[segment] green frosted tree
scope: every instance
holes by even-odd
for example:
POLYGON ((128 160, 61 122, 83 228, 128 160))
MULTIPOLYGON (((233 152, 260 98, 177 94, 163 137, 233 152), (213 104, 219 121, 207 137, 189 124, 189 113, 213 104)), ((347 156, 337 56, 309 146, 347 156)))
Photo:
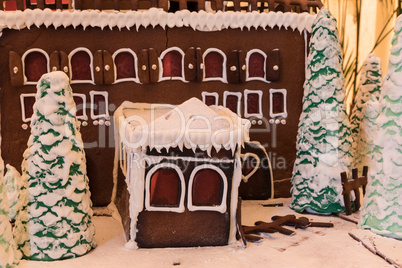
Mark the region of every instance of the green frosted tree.
POLYGON ((353 162, 353 168, 358 168, 359 174, 362 172, 363 166, 368 166, 368 161, 370 156, 372 136, 374 123, 379 111, 377 111, 375 103, 378 100, 382 83, 381 62, 379 58, 374 54, 370 54, 363 64, 358 91, 355 98, 355 105, 351 114, 351 128, 353 144, 352 146, 353 162), (369 105, 365 105, 372 97, 374 98, 369 105))
POLYGON ((9 204, 7 196, 6 188, 3 176, 3 170, 4 166, 3 161, 0 156, 0 267, 8 268, 9 267, 17 267, 20 258, 19 257, 20 255, 16 249, 15 243, 13 237, 12 230, 10 222, 9 213, 9 204))
POLYGON ((302 113, 300 117, 297 139, 297 155, 293 171, 291 194, 292 198, 291 208, 299 212, 303 211, 326 214, 339 212, 344 210, 343 200, 341 195, 342 189, 340 173, 349 170, 352 158, 351 151, 350 125, 344 103, 345 97, 344 78, 341 65, 342 61, 341 50, 337 34, 336 21, 326 8, 322 8, 313 24, 309 55, 307 61, 306 80, 304 86, 304 93, 302 113))
POLYGON ((20 178, 20 174, 19 173, 15 168, 10 165, 6 165, 5 183, 6 187, 7 195, 9 202, 9 215, 10 219, 15 219, 16 213, 16 208, 18 197, 18 182, 20 178))
POLYGON ((48 261, 75 257, 83 255, 95 247, 94 235, 95 231, 92 219, 92 213, 90 195, 86 170, 86 160, 78 122, 76 118, 76 110, 68 77, 62 72, 50 72, 42 76, 38 83, 36 99, 31 124, 31 133, 28 143, 28 147, 23 156, 22 171, 14 234, 18 248, 23 254, 24 258, 35 260, 44 260, 48 261))
POLYGON ((359 224, 361 228, 370 229, 375 233, 397 238, 402 240, 402 202, 400 202, 402 194, 402 53, 402 16, 399 16, 396 22, 387 72, 381 91, 380 100, 380 113, 376 121, 376 125, 375 132, 373 136, 373 155, 370 161, 368 179, 367 191, 364 200, 359 224))

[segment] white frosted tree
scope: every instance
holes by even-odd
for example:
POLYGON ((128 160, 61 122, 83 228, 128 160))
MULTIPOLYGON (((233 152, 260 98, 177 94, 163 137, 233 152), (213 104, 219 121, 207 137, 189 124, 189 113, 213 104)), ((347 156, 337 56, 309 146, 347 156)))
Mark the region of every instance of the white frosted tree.
POLYGON ((4 184, 3 171, 4 166, 3 161, 0 157, 0 267, 9 268, 13 267, 17 267, 19 260, 20 255, 16 249, 15 243, 13 238, 12 229, 10 222, 9 213, 9 204, 7 196, 5 182, 4 184))
POLYGON ((9 216, 11 220, 15 219, 16 213, 16 208, 18 197, 18 182, 20 179, 20 175, 18 171, 12 166, 7 164, 6 167, 5 182, 8 200, 9 200, 9 216))
POLYGON ((68 77, 62 72, 57 71, 43 75, 38 83, 36 99, 31 124, 31 133, 28 143, 28 147, 24 154, 20 184, 19 199, 17 205, 17 213, 14 234, 18 247, 27 259, 48 261, 76 257, 84 254, 95 247, 94 234, 95 230, 92 220, 92 213, 90 195, 86 170, 86 160, 78 122, 76 118, 76 110, 68 77))
POLYGON ((367 191, 364 199, 359 226, 362 228, 367 229, 379 234, 402 239, 402 203, 400 199, 402 195, 402 53, 402 16, 399 16, 396 22, 387 72, 381 91, 380 100, 380 113, 376 121, 376 125, 375 132, 373 136, 373 155, 371 159, 369 167, 367 191))
POLYGON ((336 213, 344 210, 342 195, 342 189, 340 173, 349 170, 352 158, 351 151, 350 125, 344 103, 345 97, 344 78, 341 65, 342 61, 341 50, 337 34, 336 21, 326 8, 322 8, 317 16, 312 28, 312 34, 310 42, 310 50, 307 62, 306 80, 304 86, 304 95, 302 113, 300 117, 297 141, 297 157, 294 165, 291 190, 292 196, 291 208, 299 212, 305 211, 315 213, 336 213))
POLYGON ((363 64, 358 91, 355 98, 355 105, 351 114, 351 128, 353 143, 352 147, 353 159, 353 168, 358 168, 359 174, 362 172, 363 166, 368 166, 368 161, 370 156, 371 146, 373 128, 374 124, 373 123, 378 115, 375 103, 378 99, 380 94, 380 89, 382 84, 381 63, 380 59, 374 54, 370 54, 363 64), (365 105, 372 97, 371 104, 365 105))

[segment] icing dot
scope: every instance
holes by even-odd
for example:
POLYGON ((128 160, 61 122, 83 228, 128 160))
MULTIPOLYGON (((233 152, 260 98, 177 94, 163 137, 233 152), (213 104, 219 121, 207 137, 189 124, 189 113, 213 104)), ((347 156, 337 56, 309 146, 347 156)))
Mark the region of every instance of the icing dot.
POLYGON ((99 125, 104 125, 104 120, 99 120, 99 125))
POLYGON ((142 65, 142 70, 146 71, 145 70, 148 68, 144 65, 142 65))
POLYGON ((282 119, 281 122, 281 124, 285 125, 286 124, 286 120, 284 119, 282 119))
POLYGON ((258 120, 258 125, 262 125, 263 121, 262 123, 262 120, 258 120))
POLYGON ((93 123, 93 125, 97 126, 99 124, 98 120, 94 120, 93 123))
POLYGON ((88 125, 88 122, 87 121, 83 121, 82 124, 84 127, 88 125))
POLYGON ((254 125, 256 124, 256 120, 252 120, 251 124, 252 122, 252 125, 254 125))
POLYGON ((279 121, 281 120, 277 119, 275 120, 275 124, 279 124, 281 122, 279 121))
POLYGON ((105 65, 105 67, 104 67, 106 71, 109 71, 110 70, 110 66, 109 65, 105 65))
POLYGON ((16 67, 15 68, 14 66, 13 71, 15 75, 18 71, 18 68, 16 67))
POLYGON ((189 69, 193 69, 195 67, 190 63, 188 66, 189 69))
POLYGON ((201 63, 200 66, 201 69, 204 69, 204 64, 201 63))
POLYGON ((154 70, 158 69, 157 68, 157 67, 154 63, 152 66, 153 71, 154 70))
POLYGON ((63 70, 66 74, 68 71, 68 67, 66 65, 63 69, 63 70))
POLYGON ((274 119, 270 119, 269 122, 271 124, 273 124, 274 123, 274 119))
POLYGON ((278 65, 274 65, 273 68, 273 70, 277 71, 279 69, 278 65))
POLYGON ((230 69, 232 71, 236 71, 237 70, 236 66, 231 66, 230 69))
POLYGON ((110 126, 111 125, 110 121, 106 121, 105 124, 106 126, 110 126))
POLYGON ((246 70, 246 66, 244 64, 242 67, 242 70, 246 70))
POLYGON ((57 67, 54 66, 52 69, 52 71, 57 71, 57 67))
POLYGON ((97 71, 95 72, 100 72, 100 67, 98 66, 96 66, 95 70, 97 71))
POLYGON ((22 124, 22 129, 27 130, 28 129, 28 125, 26 124, 22 124))

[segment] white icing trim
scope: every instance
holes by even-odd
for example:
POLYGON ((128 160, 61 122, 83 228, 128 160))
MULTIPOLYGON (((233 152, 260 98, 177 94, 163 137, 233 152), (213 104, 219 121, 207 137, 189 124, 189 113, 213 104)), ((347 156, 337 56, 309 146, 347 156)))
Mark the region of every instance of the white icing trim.
POLYGON ((130 81, 133 81, 137 83, 140 83, 138 75, 138 71, 137 64, 138 60, 137 56, 135 52, 128 48, 121 48, 114 52, 112 56, 114 65, 114 80, 113 84, 130 81), (135 75, 136 77, 129 78, 117 79, 117 69, 115 61, 116 56, 123 52, 127 52, 131 54, 133 56, 134 60, 134 67, 135 75))
POLYGON ((188 195, 187 206, 190 211, 216 211, 221 213, 225 213, 226 211, 227 194, 228 188, 227 178, 223 171, 219 168, 213 165, 209 164, 204 164, 194 168, 190 176, 188 190, 188 195), (194 178, 197 172, 204 169, 211 169, 217 172, 221 177, 221 179, 223 183, 223 191, 221 200, 221 204, 218 206, 201 206, 193 205, 192 200, 192 194, 193 184, 194 178))
POLYGON ((233 175, 232 184, 230 210, 230 228, 229 235, 228 244, 233 244, 237 242, 236 236, 237 230, 237 219, 238 197, 238 191, 241 181, 241 166, 240 153, 240 149, 239 147, 236 153, 236 159, 234 167, 234 171, 233 175))
POLYGON ((282 117, 287 118, 287 90, 285 89, 270 89, 269 94, 270 92, 270 116, 271 118, 278 117, 282 117), (284 102, 283 105, 284 112, 280 113, 274 113, 273 110, 273 94, 276 93, 282 93, 284 102))
POLYGON ((251 90, 245 89, 244 92, 244 106, 245 108, 244 113, 244 117, 248 118, 251 117, 263 118, 262 109, 262 98, 263 92, 260 90, 251 90), (248 113, 248 104, 247 106, 248 96, 250 94, 257 94, 259 97, 259 112, 257 113, 248 113))
POLYGON ((178 47, 170 47, 162 52, 158 58, 159 66, 159 78, 158 82, 162 81, 171 80, 179 80, 185 82, 189 82, 187 81, 186 81, 184 75, 185 75, 184 70, 184 61, 185 53, 178 47), (163 74, 163 59, 167 53, 172 52, 174 51, 179 52, 181 55, 182 56, 181 61, 181 72, 182 76, 168 77, 164 77, 163 74))
POLYGON ((307 30, 302 31, 304 32, 304 36, 305 50, 305 81, 307 81, 307 76, 308 60, 308 39, 307 30))
POLYGON ((184 177, 182 172, 178 166, 172 163, 160 163, 150 169, 146 176, 145 191, 145 209, 149 211, 157 211, 174 212, 181 213, 185 211, 184 204, 184 198, 186 190, 184 177), (152 206, 150 203, 150 183, 152 175, 154 175, 157 170, 161 169, 162 168, 170 168, 175 170, 180 180, 181 186, 181 192, 180 196, 179 205, 178 207, 164 207, 152 206))
POLYGON ((246 55, 246 81, 251 81, 255 80, 260 81, 267 83, 269 83, 271 82, 265 79, 266 75, 266 63, 267 57, 266 53, 259 49, 253 49, 249 51, 248 51, 246 55), (264 77, 250 77, 249 74, 250 69, 249 64, 249 60, 250 56, 254 53, 258 53, 261 54, 264 58, 264 77))
POLYGON ((107 120, 109 120, 110 116, 109 115, 109 107, 108 96, 108 92, 106 91, 90 91, 91 110, 91 119, 94 120, 100 118, 104 118, 107 120), (94 98, 95 95, 102 95, 105 99, 105 114, 101 114, 97 115, 94 114, 95 107, 94 98))
POLYGON ((209 92, 204 91, 201 93, 202 99, 202 100, 205 104, 206 102, 206 97, 212 96, 215 97, 215 104, 213 105, 218 105, 219 95, 217 92, 209 92))
MULTIPOLYGON (((87 106, 86 99, 86 95, 84 94, 77 93, 73 93, 73 98, 74 96, 76 97, 80 97, 82 99, 82 103, 83 107, 82 106, 83 115, 81 116, 77 116, 76 114, 76 118, 79 119, 84 120, 88 120, 88 117, 86 111, 87 107, 85 106, 87 106)), ((77 108, 77 105, 76 106, 77 108)))
POLYGON ((36 100, 36 93, 25 93, 20 95, 20 101, 22 117, 22 121, 25 122, 29 122, 31 121, 31 117, 27 118, 25 116, 25 98, 28 97, 34 97, 36 100))
POLYGON ((148 10, 128 11, 122 11, 118 12, 114 11, 84 10, 69 10, 59 11, 52 13, 58 15, 48 16, 50 9, 27 9, 23 12, 19 11, 0 11, 0 30, 6 28, 18 30, 27 27, 29 30, 32 25, 39 27, 42 25, 66 28, 72 26, 75 28, 80 25, 85 29, 87 27, 98 27, 102 29, 106 27, 112 29, 116 27, 120 29, 125 28, 129 29, 134 28, 138 31, 142 25, 145 29, 149 26, 154 27, 158 25, 163 28, 186 27, 190 27, 194 30, 205 31, 219 31, 225 29, 237 29, 246 30, 262 28, 266 31, 267 27, 272 29, 277 26, 279 29, 292 30, 298 30, 301 34, 304 29, 311 33, 313 23, 317 15, 308 13, 276 12, 263 13, 255 12, 224 12, 220 11, 209 13, 204 11, 192 12, 185 10, 178 11, 174 13, 168 13, 160 9, 154 8, 148 10))
POLYGON ((181 160, 191 162, 202 162, 221 163, 233 163, 235 159, 225 159, 205 158, 200 158, 184 156, 148 156, 148 155, 143 157, 146 162, 150 165, 155 164, 160 162, 164 159, 176 161, 174 160, 181 160))
POLYGON ((241 103, 242 93, 240 92, 236 92, 224 91, 223 102, 223 106, 226 107, 227 107, 226 105, 227 97, 230 96, 237 96, 238 99, 237 104, 237 114, 240 118, 241 116, 241 103))
POLYGON ((203 80, 201 81, 220 81, 224 83, 227 83, 226 63, 227 61, 226 54, 221 51, 221 50, 214 48, 209 48, 203 53, 202 57, 203 61, 202 65, 203 73, 203 80), (220 54, 223 58, 222 67, 222 77, 212 77, 206 78, 205 69, 206 71, 205 59, 208 54, 212 52, 215 52, 220 54))
POLYGON ((250 177, 258 170, 260 163, 261 162, 259 156, 253 153, 244 153, 246 154, 241 154, 241 159, 243 160, 242 164, 248 157, 252 157, 256 159, 257 161, 257 162, 254 168, 249 174, 245 175, 242 172, 242 180, 246 183, 247 183, 250 177))
POLYGON ((25 73, 25 59, 28 55, 29 54, 33 52, 38 52, 44 55, 47 61, 46 66, 47 73, 48 72, 50 72, 50 66, 49 68, 50 60, 48 55, 43 49, 37 48, 33 48, 28 50, 22 55, 21 59, 22 61, 23 71, 24 85, 35 85, 39 82, 37 81, 28 81, 26 76, 25 73))
POLYGON ((94 81, 93 64, 93 56, 90 50, 86 48, 82 47, 78 47, 70 52, 68 56, 69 63, 70 77, 70 84, 83 83, 89 83, 95 85, 94 81), (90 58, 90 62, 89 66, 91 73, 91 79, 89 80, 73 80, 72 77, 72 69, 71 60, 75 53, 80 52, 80 51, 84 51, 88 54, 90 58))

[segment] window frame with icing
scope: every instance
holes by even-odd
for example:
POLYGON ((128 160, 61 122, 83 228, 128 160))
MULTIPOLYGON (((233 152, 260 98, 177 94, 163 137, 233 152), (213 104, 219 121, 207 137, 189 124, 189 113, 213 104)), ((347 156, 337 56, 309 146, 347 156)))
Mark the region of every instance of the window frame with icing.
POLYGON ((148 211, 155 211, 174 212, 181 213, 185 211, 184 202, 185 192, 185 181, 184 176, 181 170, 176 164, 170 163, 165 162, 157 164, 150 169, 147 174, 145 178, 145 209, 148 211), (171 207, 153 206, 151 205, 150 194, 151 194, 150 189, 150 185, 152 176, 161 168, 166 168, 173 169, 177 174, 180 181, 181 191, 179 199, 178 207, 171 207))
MULTIPOLYGON (((88 117, 86 112, 87 106, 86 99, 86 95, 81 93, 72 93, 73 97, 80 97, 82 99, 82 103, 83 107, 82 106, 83 115, 78 116, 77 114, 76 117, 76 118, 80 120, 88 120, 88 117)), ((76 114, 77 112, 77 105, 75 102, 76 108, 76 114)))
POLYGON ((95 85, 94 79, 93 60, 93 56, 92 52, 88 49, 83 47, 78 47, 70 52, 68 55, 69 72, 70 84, 85 83, 91 84, 95 85), (72 66, 71 61, 73 56, 78 52, 81 52, 79 51, 84 51, 89 55, 90 59, 89 68, 90 68, 91 78, 90 80, 73 80, 72 76, 73 76, 72 66))
POLYGON ((20 95, 20 101, 21 109, 22 121, 25 123, 31 122, 33 114, 28 118, 27 119, 25 115, 26 113, 25 107, 25 103, 24 99, 27 97, 34 97, 36 100, 36 93, 24 93, 20 95))
POLYGON ((192 170, 189 181, 188 185, 187 202, 187 207, 189 211, 214 211, 222 213, 226 212, 227 208, 226 201, 227 203, 228 185, 227 178, 223 171, 221 169, 214 165, 210 164, 204 164, 197 166, 192 170), (223 189, 221 199, 221 204, 218 206, 201 206, 193 205, 192 194, 194 179, 194 178, 198 171, 202 170, 205 169, 211 169, 217 172, 220 176, 222 181, 222 185, 223 189))
POLYGON ((287 94, 287 90, 285 89, 270 89, 269 93, 270 95, 270 110, 269 108, 270 117, 273 118, 280 117, 287 118, 288 113, 287 112, 287 100, 286 102, 287 94), (273 94, 275 93, 282 93, 283 97, 283 112, 279 113, 274 113, 273 108, 273 94))
POLYGON ((218 105, 219 99, 219 94, 216 92, 209 92, 203 91, 201 94, 203 103, 207 105, 206 102, 207 97, 213 96, 214 98, 215 96, 215 104, 213 105, 218 105))
POLYGON ((241 103, 242 93, 240 92, 236 92, 224 91, 223 102, 223 106, 227 108, 227 97, 230 96, 234 96, 238 97, 237 106, 237 114, 240 118, 241 116, 241 103))
POLYGON ((227 60, 226 54, 222 51, 216 48, 209 48, 203 53, 202 57, 203 61, 202 65, 203 75, 202 81, 204 82, 213 81, 220 81, 224 83, 228 83, 227 80, 226 66, 227 60), (222 77, 210 77, 206 78, 206 69, 205 59, 209 53, 214 52, 215 52, 219 54, 223 57, 222 66, 222 77))
POLYGON ((158 82, 163 81, 174 80, 178 80, 183 82, 187 82, 189 81, 185 80, 185 75, 184 62, 185 54, 181 48, 177 47, 170 47, 163 51, 158 58, 159 68, 159 78, 158 82), (169 53, 174 51, 177 52, 181 55, 181 76, 163 76, 164 67, 163 64, 163 60, 165 56, 169 53))
POLYGON ((132 81, 138 83, 140 83, 138 75, 138 58, 135 52, 129 48, 120 48, 114 52, 112 56, 113 60, 114 68, 114 80, 113 84, 117 84, 118 83, 132 81), (134 69, 135 77, 117 79, 117 75, 116 56, 124 52, 130 53, 133 57, 134 61, 134 69))
POLYGON ((26 72, 25 59, 30 53, 34 52, 38 52, 44 55, 46 59, 46 67, 47 73, 50 72, 50 58, 46 51, 42 50, 44 49, 36 48, 32 48, 28 50, 22 55, 21 60, 23 67, 23 73, 24 85, 35 85, 37 84, 39 80, 37 81, 28 81, 27 77, 26 76, 26 72))
POLYGON ((244 92, 244 117, 248 118, 253 117, 259 118, 263 118, 262 105, 262 98, 263 92, 260 90, 253 90, 245 89, 244 92), (248 103, 247 105, 248 99, 248 95, 250 94, 255 94, 259 95, 259 112, 257 113, 248 113, 248 103))
POLYGON ((259 49, 253 49, 249 51, 248 51, 246 55, 246 81, 261 81, 267 83, 272 83, 266 79, 266 67, 267 57, 266 53, 259 49), (262 77, 250 77, 249 75, 250 69, 249 60, 251 55, 255 53, 258 53, 262 55, 264 58, 264 62, 263 66, 264 70, 264 76, 262 77))
POLYGON ((92 120, 103 118, 107 120, 111 119, 110 118, 109 111, 108 91, 95 91, 93 90, 88 93, 90 94, 91 110, 90 115, 92 120), (95 108, 95 95, 102 95, 105 99, 105 114, 100 114, 96 115, 94 114, 95 108))

